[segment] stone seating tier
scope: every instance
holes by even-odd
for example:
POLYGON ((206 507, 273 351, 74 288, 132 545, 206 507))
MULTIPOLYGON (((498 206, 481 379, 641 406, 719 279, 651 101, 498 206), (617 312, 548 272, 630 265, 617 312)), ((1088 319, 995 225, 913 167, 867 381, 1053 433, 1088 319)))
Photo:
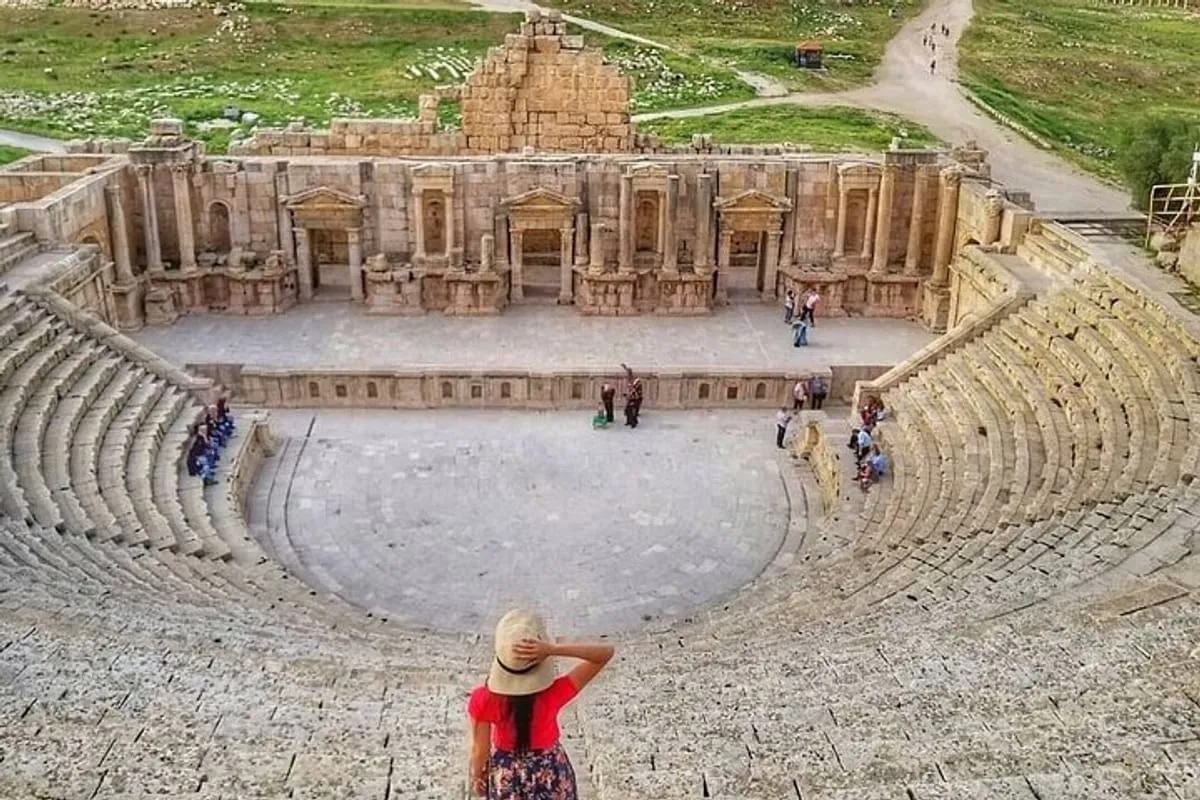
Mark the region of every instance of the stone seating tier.
POLYGON ((909 542, 922 543, 1049 517, 1059 509, 1072 509, 1177 483, 1194 435, 1188 398, 1196 384, 1195 363, 1182 341, 1150 326, 1123 324, 1103 311, 1104 287, 1086 284, 1027 304, 982 335, 910 377, 883 397, 893 419, 882 426, 892 454, 902 453, 905 469, 895 473, 896 489, 889 494, 887 504, 869 503, 859 521, 858 547, 880 559, 880 569, 891 570, 896 558, 886 555, 909 542), (1154 354, 1166 349, 1173 373, 1154 354))

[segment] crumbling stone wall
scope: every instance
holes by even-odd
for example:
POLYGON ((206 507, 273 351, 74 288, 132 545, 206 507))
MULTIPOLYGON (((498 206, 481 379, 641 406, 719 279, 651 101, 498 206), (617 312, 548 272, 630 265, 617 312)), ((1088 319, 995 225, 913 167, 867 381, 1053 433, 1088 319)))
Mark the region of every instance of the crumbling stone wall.
POLYGON ((582 37, 567 35, 566 24, 558 11, 530 11, 519 33, 507 36, 503 46, 493 48, 461 87, 447 87, 420 98, 419 115, 416 120, 335 119, 328 130, 311 130, 298 123, 283 129, 260 129, 251 140, 230 144, 230 155, 243 156, 356 155, 360 156, 463 155, 520 152, 530 147, 539 152, 627 152, 658 149, 657 141, 636 136, 630 114, 632 82, 613 65, 606 63, 600 50, 584 47, 582 37), (441 128, 437 116, 441 99, 460 99, 463 121, 461 130, 441 128))
POLYGON ((529 147, 545 152, 627 152, 633 149, 633 127, 630 119, 631 79, 621 74, 616 66, 605 62, 601 51, 584 48, 582 36, 569 36, 559 11, 529 13, 520 33, 508 36, 503 47, 491 48, 484 63, 468 77, 462 91, 463 130, 468 151, 475 153, 507 152, 529 147))

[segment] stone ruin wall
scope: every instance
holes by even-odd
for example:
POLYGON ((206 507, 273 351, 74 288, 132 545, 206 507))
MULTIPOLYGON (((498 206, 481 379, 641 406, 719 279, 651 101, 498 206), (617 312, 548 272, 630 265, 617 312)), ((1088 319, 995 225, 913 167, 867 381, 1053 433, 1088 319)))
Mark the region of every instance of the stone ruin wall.
POLYGON ((632 80, 606 61, 599 50, 584 47, 582 36, 570 36, 559 11, 530 11, 519 33, 507 35, 504 46, 490 48, 485 60, 460 87, 445 88, 421 97, 416 120, 335 119, 327 130, 311 130, 299 125, 258 131, 250 141, 230 145, 232 155, 356 155, 361 156, 458 155, 520 152, 529 147, 538 152, 629 152, 635 149, 635 134, 630 114, 632 80), (446 99, 461 100, 462 130, 444 130, 439 123, 439 103, 446 99))

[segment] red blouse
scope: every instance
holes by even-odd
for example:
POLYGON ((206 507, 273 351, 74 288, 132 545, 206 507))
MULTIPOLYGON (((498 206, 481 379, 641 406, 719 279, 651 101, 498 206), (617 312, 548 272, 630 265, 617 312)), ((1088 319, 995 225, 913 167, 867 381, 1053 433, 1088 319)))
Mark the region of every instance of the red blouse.
MULTIPOLYGON (((578 690, 568 675, 558 677, 548 688, 539 693, 535 699, 530 732, 530 748, 538 750, 551 748, 559 741, 560 733, 557 718, 560 710, 578 694, 578 690)), ((516 730, 507 714, 507 697, 493 693, 486 685, 480 685, 471 692, 467 706, 468 714, 473 722, 486 722, 492 725, 491 742, 494 749, 508 751, 514 750, 516 746, 516 730)))

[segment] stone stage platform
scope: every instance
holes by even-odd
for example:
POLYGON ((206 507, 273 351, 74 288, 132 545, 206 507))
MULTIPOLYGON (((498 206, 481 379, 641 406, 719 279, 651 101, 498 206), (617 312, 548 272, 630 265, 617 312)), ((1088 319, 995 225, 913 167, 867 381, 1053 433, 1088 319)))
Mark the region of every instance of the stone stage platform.
POLYGON ((805 510, 791 506, 780 469, 790 467, 775 446, 773 417, 769 411, 650 411, 636 430, 617 425, 592 431, 588 412, 448 410, 401 412, 358 410, 274 411, 272 425, 281 436, 280 452, 265 462, 247 505, 254 535, 287 567, 311 584, 394 620, 459 633, 483 632, 509 607, 522 604, 544 611, 555 630, 590 633, 626 630, 712 605, 752 580, 771 563, 787 538, 789 517, 805 510))
POLYGON ((420 317, 370 316, 345 302, 304 304, 281 315, 259 318, 206 314, 185 317, 169 328, 147 328, 130 334, 137 341, 176 363, 233 363, 259 367, 332 369, 450 367, 476 369, 604 369, 624 362, 640 370, 661 368, 760 369, 784 371, 825 369, 835 365, 890 365, 900 362, 936 337, 912 321, 875 318, 818 318, 808 347, 794 348, 779 307, 763 305, 732 305, 705 317, 668 318, 652 316, 616 318, 582 317, 574 309, 552 306, 513 307, 498 317, 460 318, 432 314, 420 317))

